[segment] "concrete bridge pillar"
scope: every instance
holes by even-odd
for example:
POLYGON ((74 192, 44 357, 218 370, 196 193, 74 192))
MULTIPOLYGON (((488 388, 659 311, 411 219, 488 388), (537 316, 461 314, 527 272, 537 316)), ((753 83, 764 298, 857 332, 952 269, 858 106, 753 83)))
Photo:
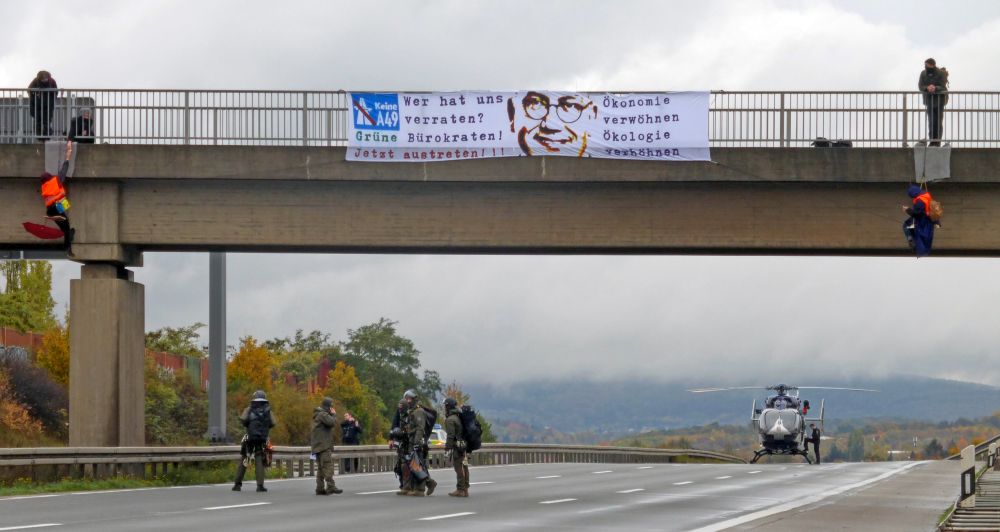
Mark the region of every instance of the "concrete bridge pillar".
POLYGON ((144 286, 133 281, 132 272, 118 264, 94 263, 81 266, 81 279, 71 281, 70 308, 70 377, 69 446, 142 446, 144 442, 144 286))

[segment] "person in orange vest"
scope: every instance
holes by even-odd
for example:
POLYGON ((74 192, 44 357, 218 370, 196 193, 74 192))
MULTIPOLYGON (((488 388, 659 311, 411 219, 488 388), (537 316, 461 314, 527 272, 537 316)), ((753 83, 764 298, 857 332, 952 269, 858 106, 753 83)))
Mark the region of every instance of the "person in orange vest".
POLYGON ((72 255, 71 245, 75 231, 70 225, 68 214, 70 206, 64 184, 66 180, 73 149, 73 142, 67 142, 65 159, 56 176, 46 172, 41 173, 40 193, 45 203, 46 209, 46 216, 54 221, 62 231, 64 236, 64 244, 69 255, 72 255))
POLYGON ((903 224, 903 231, 911 248, 919 258, 930 254, 935 228, 940 226, 940 222, 935 222, 928 216, 932 199, 929 192, 922 189, 919 185, 913 184, 908 187, 908 194, 912 201, 911 206, 903 206, 903 210, 909 217, 903 224))

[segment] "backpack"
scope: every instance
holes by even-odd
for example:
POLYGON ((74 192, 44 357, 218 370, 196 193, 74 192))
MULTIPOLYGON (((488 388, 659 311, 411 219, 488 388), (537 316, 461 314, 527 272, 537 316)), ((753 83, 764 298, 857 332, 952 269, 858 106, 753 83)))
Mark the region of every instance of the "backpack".
POLYGON ((462 424, 463 432, 463 438, 466 444, 465 448, 467 452, 471 452, 480 449, 482 444, 482 428, 476 416, 476 412, 469 405, 464 405, 459 413, 459 417, 462 424))
POLYGON ((270 407, 265 404, 264 408, 255 408, 251 407, 248 418, 247 431, 248 438, 252 440, 262 441, 267 440, 270 428, 270 407))
POLYGON ((941 220, 943 213, 943 209, 940 202, 932 199, 929 206, 928 210, 927 215, 930 220, 934 222, 938 222, 941 220))
POLYGON ((437 422, 438 412, 434 409, 419 405, 421 409, 425 412, 425 438, 429 439, 432 436, 434 428, 437 422))

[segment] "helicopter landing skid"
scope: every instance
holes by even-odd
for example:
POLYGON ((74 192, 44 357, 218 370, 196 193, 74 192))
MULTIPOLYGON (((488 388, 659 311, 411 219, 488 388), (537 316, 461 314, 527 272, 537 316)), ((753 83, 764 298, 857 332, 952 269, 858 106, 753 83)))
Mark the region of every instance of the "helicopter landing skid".
POLYGON ((776 453, 765 450, 760 450, 755 452, 749 463, 754 464, 758 462, 760 458, 764 456, 768 456, 776 454, 795 455, 800 455, 806 460, 807 464, 813 465, 812 459, 809 456, 807 451, 802 451, 787 453, 776 453))

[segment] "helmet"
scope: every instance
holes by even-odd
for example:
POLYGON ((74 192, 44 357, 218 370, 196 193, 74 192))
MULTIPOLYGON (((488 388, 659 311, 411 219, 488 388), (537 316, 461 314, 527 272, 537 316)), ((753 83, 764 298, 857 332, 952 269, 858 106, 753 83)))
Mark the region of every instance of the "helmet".
POLYGON ((449 397, 444 400, 444 406, 446 410, 451 410, 456 408, 457 406, 457 401, 454 397, 449 397))
POLYGON ((333 402, 332 398, 328 397, 324 397, 321 404, 323 409, 328 409, 333 406, 333 402))
POLYGON ((409 389, 404 393, 402 401, 407 401, 410 399, 414 399, 414 401, 417 397, 417 393, 412 389, 409 389))
POLYGON ((264 401, 265 403, 267 400, 266 395, 264 391, 262 390, 257 390, 253 395, 252 402, 264 401))

